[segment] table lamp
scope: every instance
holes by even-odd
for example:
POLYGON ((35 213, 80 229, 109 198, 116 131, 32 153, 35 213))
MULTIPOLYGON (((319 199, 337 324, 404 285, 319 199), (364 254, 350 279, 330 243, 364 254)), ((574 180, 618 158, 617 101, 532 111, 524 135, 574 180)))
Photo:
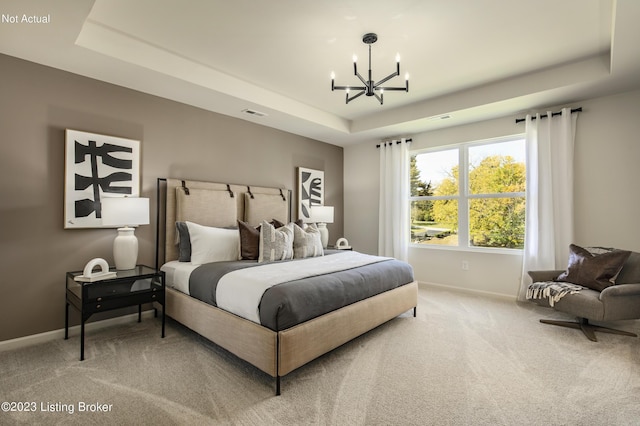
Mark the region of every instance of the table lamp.
POLYGON ((334 207, 330 206, 316 205, 311 205, 310 210, 310 215, 309 222, 315 222, 320 232, 321 240, 323 248, 327 248, 329 236, 329 233, 327 227, 327 223, 333 223, 334 219, 334 207))
POLYGON ((102 224, 105 226, 118 226, 118 234, 114 240, 113 251, 115 266, 117 270, 123 270, 134 269, 137 263, 138 251, 138 241, 135 235, 133 226, 149 224, 149 198, 125 197, 113 197, 111 198, 103 198, 101 202, 102 210, 102 224))

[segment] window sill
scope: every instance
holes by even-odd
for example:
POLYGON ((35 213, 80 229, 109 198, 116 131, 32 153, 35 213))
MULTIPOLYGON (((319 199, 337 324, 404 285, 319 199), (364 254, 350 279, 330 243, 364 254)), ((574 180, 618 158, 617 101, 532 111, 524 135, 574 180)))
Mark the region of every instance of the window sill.
POLYGON ((523 256, 523 249, 515 249, 495 248, 473 247, 464 247, 454 246, 436 245, 420 244, 410 243, 409 246, 410 249, 416 248, 416 249, 439 250, 448 251, 467 252, 484 253, 491 254, 510 255, 514 255, 523 256))

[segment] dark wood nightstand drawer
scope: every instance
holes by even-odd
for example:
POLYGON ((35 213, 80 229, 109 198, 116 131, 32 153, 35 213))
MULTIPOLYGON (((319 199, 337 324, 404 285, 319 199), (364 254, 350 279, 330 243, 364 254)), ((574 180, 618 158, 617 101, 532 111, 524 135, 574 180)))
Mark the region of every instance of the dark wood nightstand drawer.
POLYGON ((103 298, 126 295, 128 296, 137 292, 144 292, 152 290, 153 288, 160 289, 161 284, 157 282, 152 282, 152 278, 147 278, 145 279, 129 279, 116 282, 102 283, 93 283, 87 286, 87 301, 99 300, 99 298, 103 298))
POLYGON ((128 295, 125 297, 111 297, 99 298, 94 302, 88 302, 85 306, 88 311, 93 313, 103 311, 124 307, 154 302, 159 302, 164 303, 164 298, 161 291, 154 292, 148 291, 143 293, 128 295))

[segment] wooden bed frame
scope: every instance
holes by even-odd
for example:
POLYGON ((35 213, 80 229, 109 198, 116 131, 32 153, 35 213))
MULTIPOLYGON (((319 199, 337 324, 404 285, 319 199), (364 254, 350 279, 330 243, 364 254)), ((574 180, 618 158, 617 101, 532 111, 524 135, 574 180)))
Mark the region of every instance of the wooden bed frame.
MULTIPOLYGON (((167 286, 165 305, 167 315, 221 347, 253 365, 276 379, 276 395, 280 395, 280 378, 290 372, 339 346, 412 309, 415 317, 417 304, 417 281, 405 285, 347 306, 290 328, 277 332, 191 297, 167 286)), ((278 188, 257 187, 159 178, 157 186, 158 207, 157 216, 156 267, 160 268, 161 220, 165 223, 164 242, 164 261, 177 259, 175 228, 176 215, 175 204, 175 192, 177 186, 233 192, 238 201, 238 215, 242 221, 245 213, 242 204, 245 193, 279 195, 288 200, 288 221, 291 215, 291 191, 284 191, 278 188), (161 209, 163 199, 165 207, 163 219, 161 209), (161 191, 161 186, 166 186, 166 191, 161 191)))

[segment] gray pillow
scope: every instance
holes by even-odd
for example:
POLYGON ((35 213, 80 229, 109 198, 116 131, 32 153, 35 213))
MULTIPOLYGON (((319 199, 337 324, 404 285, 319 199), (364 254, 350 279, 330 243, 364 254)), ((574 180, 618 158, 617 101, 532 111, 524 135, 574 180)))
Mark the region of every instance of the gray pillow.
POLYGON ((179 221, 175 223, 178 235, 179 257, 179 262, 191 262, 191 244, 189 232, 188 228, 185 222, 179 221))

